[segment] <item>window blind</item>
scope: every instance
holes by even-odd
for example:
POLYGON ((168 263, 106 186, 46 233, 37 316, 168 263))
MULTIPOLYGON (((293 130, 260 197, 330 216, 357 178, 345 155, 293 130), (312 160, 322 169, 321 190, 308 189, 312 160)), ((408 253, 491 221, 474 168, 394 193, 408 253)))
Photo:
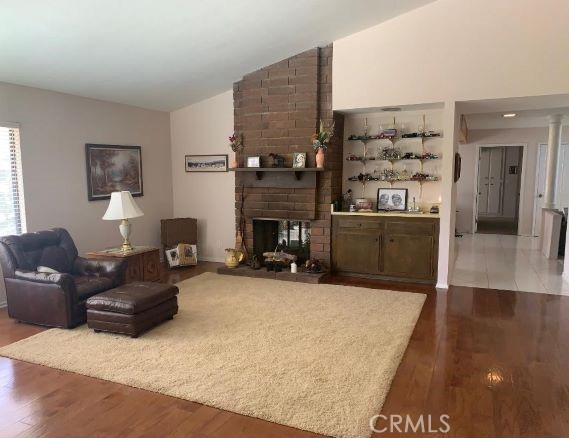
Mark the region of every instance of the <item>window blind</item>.
POLYGON ((20 134, 18 125, 0 125, 0 235, 19 234, 25 232, 25 215, 20 146, 20 134))

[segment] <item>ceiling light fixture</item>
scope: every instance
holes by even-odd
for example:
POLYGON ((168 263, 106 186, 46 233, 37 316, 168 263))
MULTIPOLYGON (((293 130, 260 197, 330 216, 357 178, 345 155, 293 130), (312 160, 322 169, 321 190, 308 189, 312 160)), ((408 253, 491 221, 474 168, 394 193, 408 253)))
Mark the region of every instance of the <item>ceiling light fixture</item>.
POLYGON ((383 111, 386 112, 392 112, 401 111, 401 108, 399 107, 385 107, 380 109, 383 111))
POLYGON ((517 116, 517 114, 515 113, 507 113, 502 115, 504 116, 502 117, 507 118, 512 118, 517 116))

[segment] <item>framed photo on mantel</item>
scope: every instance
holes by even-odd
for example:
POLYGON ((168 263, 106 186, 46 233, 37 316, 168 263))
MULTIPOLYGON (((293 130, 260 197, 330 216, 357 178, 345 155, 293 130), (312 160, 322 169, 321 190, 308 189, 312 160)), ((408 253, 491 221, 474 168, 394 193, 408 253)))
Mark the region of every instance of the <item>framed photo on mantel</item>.
POLYGON ((130 191, 133 197, 143 196, 143 188, 141 146, 129 146, 94 144, 86 144, 86 165, 88 189, 88 201, 111 199, 110 198, 111 193, 117 191, 130 191))

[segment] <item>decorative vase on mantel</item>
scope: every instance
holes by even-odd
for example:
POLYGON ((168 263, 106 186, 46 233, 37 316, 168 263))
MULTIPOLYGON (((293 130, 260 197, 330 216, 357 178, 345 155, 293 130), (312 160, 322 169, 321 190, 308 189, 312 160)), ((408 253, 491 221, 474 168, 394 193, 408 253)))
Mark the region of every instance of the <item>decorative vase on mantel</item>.
POLYGON ((323 149, 321 148, 319 148, 316 154, 316 167, 319 168, 324 168, 325 160, 325 154, 323 149))
POLYGON ((333 136, 334 130, 334 122, 327 131, 322 120, 320 120, 318 132, 311 136, 312 146, 316 153, 316 168, 324 168, 325 158, 325 154, 324 152, 328 147, 330 140, 333 136))

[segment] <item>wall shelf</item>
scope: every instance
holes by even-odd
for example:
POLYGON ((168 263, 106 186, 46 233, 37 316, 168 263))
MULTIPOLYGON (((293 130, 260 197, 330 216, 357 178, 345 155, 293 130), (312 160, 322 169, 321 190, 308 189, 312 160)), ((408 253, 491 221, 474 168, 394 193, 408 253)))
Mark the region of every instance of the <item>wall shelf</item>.
POLYGON ((301 179, 303 174, 307 172, 322 172, 326 169, 322 168, 284 168, 270 167, 268 168, 232 168, 228 169, 229 171, 240 172, 253 172, 256 174, 257 180, 262 180, 265 172, 283 172, 294 173, 296 179, 299 180, 301 179))
POLYGON ((378 159, 371 157, 373 158, 363 158, 359 157, 356 159, 350 159, 346 158, 346 161, 351 162, 367 162, 371 161, 380 162, 389 162, 391 163, 403 161, 417 161, 426 162, 439 160, 440 158, 410 158, 388 159, 378 159))

